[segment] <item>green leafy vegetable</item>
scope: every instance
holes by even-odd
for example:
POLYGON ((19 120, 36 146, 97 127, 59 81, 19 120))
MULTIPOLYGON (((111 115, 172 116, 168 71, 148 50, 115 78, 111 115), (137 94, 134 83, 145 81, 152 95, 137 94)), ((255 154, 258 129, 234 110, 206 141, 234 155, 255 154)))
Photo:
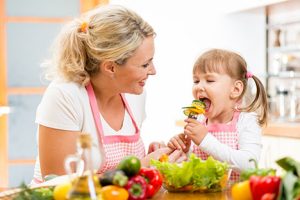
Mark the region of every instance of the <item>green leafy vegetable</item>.
POLYGON ((277 160, 276 163, 285 170, 286 170, 286 174, 283 176, 282 181, 282 186, 279 199, 286 200, 290 200, 299 199, 300 197, 300 163, 289 157, 284 157, 284 158, 277 160))
POLYGON ((45 188, 36 188, 32 189, 27 186, 26 184, 22 183, 22 184, 20 187, 22 190, 17 196, 12 199, 15 200, 53 200, 53 187, 45 188))
POLYGON ((161 162, 156 160, 151 160, 151 165, 155 166, 163 175, 164 177, 165 184, 174 188, 181 188, 188 185, 192 185, 194 190, 197 189, 202 188, 203 190, 208 189, 221 189, 221 184, 223 177, 227 175, 229 168, 228 164, 215 160, 211 156, 205 161, 197 157, 193 154, 191 154, 188 162, 182 162, 181 164, 165 162, 161 162))
POLYGON ((253 159, 250 159, 249 162, 254 162, 255 166, 255 168, 248 169, 241 172, 240 177, 241 181, 248 180, 252 175, 261 176, 269 176, 267 175, 275 176, 276 172, 276 170, 271 168, 267 168, 261 169, 258 168, 257 161, 253 159))

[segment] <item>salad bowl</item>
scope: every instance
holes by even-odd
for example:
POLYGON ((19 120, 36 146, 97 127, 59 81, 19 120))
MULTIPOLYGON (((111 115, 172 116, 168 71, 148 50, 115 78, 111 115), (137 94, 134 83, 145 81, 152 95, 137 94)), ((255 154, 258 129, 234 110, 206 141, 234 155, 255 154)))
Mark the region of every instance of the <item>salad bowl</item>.
POLYGON ((181 163, 170 163, 167 161, 163 162, 158 160, 152 160, 151 165, 155 167, 159 170, 163 177, 163 186, 167 191, 172 192, 198 192, 202 193, 213 192, 219 192, 225 190, 228 186, 229 179, 231 174, 231 170, 230 166, 226 163, 218 161, 209 156, 207 160, 203 160, 197 157, 193 154, 191 154, 188 161, 185 161, 181 163))

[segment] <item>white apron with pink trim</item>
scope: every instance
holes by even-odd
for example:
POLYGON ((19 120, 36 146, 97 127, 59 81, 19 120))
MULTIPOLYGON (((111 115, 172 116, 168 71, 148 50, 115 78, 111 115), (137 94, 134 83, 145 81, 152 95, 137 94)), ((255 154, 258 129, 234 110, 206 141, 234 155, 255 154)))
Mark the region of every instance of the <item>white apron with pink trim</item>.
MULTIPOLYGON (((235 112, 234 115, 233 120, 228 124, 219 124, 207 125, 208 131, 211 135, 215 137, 218 141, 224 144, 225 144, 233 149, 239 149, 238 138, 237 127, 237 123, 239 116, 240 112, 235 112)), ((192 152, 199 157, 201 157, 201 159, 205 160, 207 159, 209 155, 200 149, 198 145, 192 144, 192 152)), ((230 182, 235 182, 239 180, 239 173, 236 171, 232 171, 230 178, 230 182)))
POLYGON ((141 159, 145 156, 145 149, 144 144, 140 136, 140 131, 137 125, 130 108, 128 103, 124 95, 121 95, 124 104, 126 109, 130 116, 133 124, 135 128, 135 133, 132 135, 104 135, 100 117, 99 110, 97 104, 96 98, 91 84, 88 84, 86 87, 88 94, 91 107, 94 119, 96 126, 99 145, 100 151, 104 157, 100 160, 102 160, 101 166, 99 166, 98 173, 102 173, 107 170, 115 168, 122 159, 126 156, 130 155, 134 155, 141 159))

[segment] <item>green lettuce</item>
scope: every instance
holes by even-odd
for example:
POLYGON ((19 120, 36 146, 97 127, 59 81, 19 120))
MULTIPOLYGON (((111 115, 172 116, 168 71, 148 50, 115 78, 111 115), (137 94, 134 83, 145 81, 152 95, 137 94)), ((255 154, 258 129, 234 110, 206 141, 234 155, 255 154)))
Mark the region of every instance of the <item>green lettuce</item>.
POLYGON ((214 159, 210 156, 207 160, 203 160, 197 157, 192 153, 189 157, 189 161, 185 161, 179 164, 177 163, 161 162, 157 160, 151 160, 150 164, 158 169, 163 175, 165 183, 169 186, 176 188, 180 188, 189 185, 193 185, 194 188, 204 188, 208 189, 220 187, 220 183, 225 174, 228 173, 229 165, 226 163, 221 162, 214 159))

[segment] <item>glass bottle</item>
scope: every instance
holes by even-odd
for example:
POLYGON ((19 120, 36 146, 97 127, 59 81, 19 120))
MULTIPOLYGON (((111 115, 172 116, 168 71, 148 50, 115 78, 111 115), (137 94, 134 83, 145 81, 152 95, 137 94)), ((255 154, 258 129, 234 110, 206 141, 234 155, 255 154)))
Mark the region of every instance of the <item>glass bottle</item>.
POLYGON ((93 167, 91 151, 92 141, 90 134, 80 134, 78 140, 78 154, 69 156, 66 160, 66 168, 67 172, 71 177, 72 173, 71 166, 74 161, 76 165, 76 170, 75 177, 71 178, 72 183, 72 187, 66 199, 73 200, 102 200, 101 193, 100 191, 101 187, 96 176, 93 171, 93 167))

